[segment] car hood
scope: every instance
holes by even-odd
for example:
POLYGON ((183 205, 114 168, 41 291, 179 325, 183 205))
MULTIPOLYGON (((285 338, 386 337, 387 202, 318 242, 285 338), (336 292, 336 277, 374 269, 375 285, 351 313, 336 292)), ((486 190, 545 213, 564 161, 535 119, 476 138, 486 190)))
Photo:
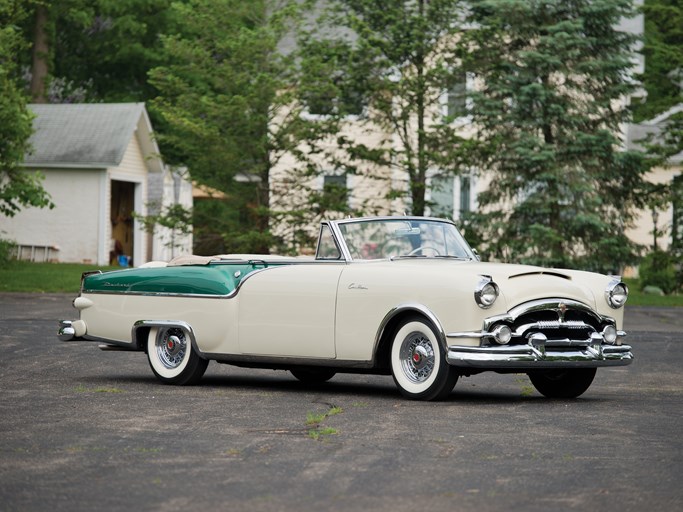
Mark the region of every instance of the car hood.
POLYGON ((491 263, 472 263, 469 271, 474 271, 481 275, 489 275, 497 284, 509 307, 531 300, 543 298, 567 298, 577 300, 596 308, 596 290, 605 288, 602 281, 607 280, 606 276, 562 269, 551 269, 533 266, 491 263))
POLYGON ((401 261, 406 265, 413 267, 416 273, 423 272, 433 273, 443 278, 447 275, 453 277, 459 287, 475 286, 482 276, 490 276, 500 289, 501 295, 508 308, 533 300, 547 298, 563 298, 576 300, 595 308, 597 307, 596 296, 606 288, 609 277, 600 274, 564 269, 554 269, 525 265, 464 261, 442 260, 443 265, 431 265, 425 260, 401 261))

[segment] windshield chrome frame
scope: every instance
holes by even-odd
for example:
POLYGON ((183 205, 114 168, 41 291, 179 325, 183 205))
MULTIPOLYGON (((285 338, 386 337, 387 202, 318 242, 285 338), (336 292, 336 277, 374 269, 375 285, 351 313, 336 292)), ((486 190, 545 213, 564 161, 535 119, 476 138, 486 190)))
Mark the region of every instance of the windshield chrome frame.
MULTIPOLYGON (((347 262, 372 261, 388 261, 389 257, 376 260, 354 260, 347 245, 344 237, 339 226, 345 224, 368 222, 397 221, 408 221, 431 222, 450 224, 455 230, 471 261, 476 259, 474 252, 460 232, 454 222, 446 219, 421 216, 379 216, 377 217, 371 217, 349 218, 337 220, 326 220, 321 223, 321 231, 323 226, 327 225, 330 229, 339 249, 341 250, 342 260, 347 262)), ((442 259, 438 258, 427 257, 423 259, 442 259)), ((318 250, 316 246, 316 255, 318 250)))

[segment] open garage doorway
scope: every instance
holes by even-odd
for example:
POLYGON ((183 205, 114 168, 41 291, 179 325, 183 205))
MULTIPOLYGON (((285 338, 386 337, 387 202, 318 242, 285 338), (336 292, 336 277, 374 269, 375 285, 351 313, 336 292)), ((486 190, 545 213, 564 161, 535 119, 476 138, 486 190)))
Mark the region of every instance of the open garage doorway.
POLYGON ((111 235, 110 264, 122 266, 133 266, 134 242, 134 221, 133 212, 135 208, 135 183, 113 180, 111 182, 111 203, 110 207, 111 235))

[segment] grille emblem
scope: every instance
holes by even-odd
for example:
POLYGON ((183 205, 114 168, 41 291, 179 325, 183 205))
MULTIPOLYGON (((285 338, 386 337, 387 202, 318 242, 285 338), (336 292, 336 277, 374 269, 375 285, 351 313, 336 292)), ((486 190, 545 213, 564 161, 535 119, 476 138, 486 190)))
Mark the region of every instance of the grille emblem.
POLYGON ((565 314, 567 310, 567 308, 566 304, 562 303, 561 302, 558 306, 557 312, 558 314, 560 323, 564 323, 565 321, 565 314))

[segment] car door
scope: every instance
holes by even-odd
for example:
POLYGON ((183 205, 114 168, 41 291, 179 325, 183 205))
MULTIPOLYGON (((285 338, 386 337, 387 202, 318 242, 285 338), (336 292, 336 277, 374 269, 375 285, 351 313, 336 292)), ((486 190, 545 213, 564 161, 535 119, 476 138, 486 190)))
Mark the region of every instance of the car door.
POLYGON ((245 355, 324 358, 335 358, 335 312, 337 287, 344 264, 340 262, 313 262, 269 268, 258 272, 244 281, 237 296, 238 302, 238 335, 240 350, 245 355))

